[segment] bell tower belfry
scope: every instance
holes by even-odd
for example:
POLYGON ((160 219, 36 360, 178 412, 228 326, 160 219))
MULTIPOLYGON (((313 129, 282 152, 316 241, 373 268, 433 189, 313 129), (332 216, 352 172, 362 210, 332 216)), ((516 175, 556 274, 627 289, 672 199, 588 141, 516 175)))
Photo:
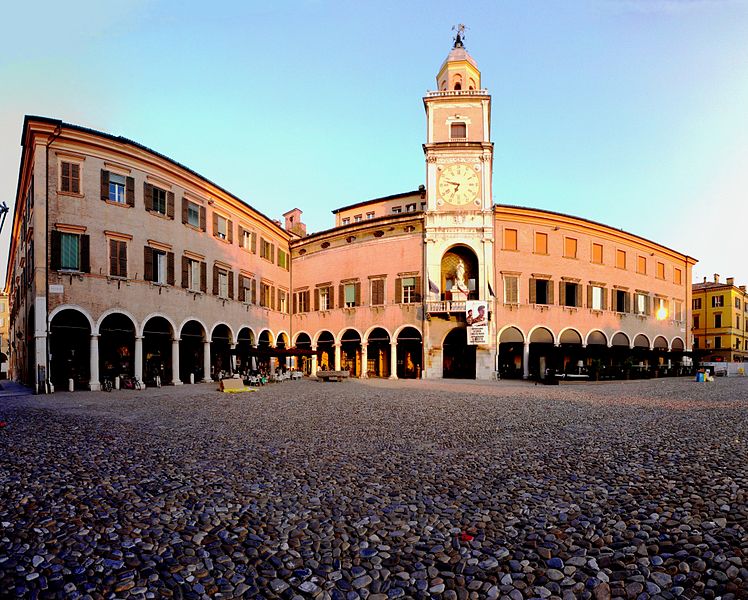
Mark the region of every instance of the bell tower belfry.
MULTIPOLYGON (((427 315, 424 336, 425 354, 424 377, 447 377, 447 365, 451 366, 455 360, 445 355, 442 343, 448 334, 454 339, 455 329, 465 328, 466 300, 488 301, 489 311, 493 313, 494 265, 494 222, 492 192, 493 145, 490 139, 490 95, 481 85, 481 74, 477 64, 464 47, 464 26, 459 25, 452 48, 439 70, 436 78, 437 90, 427 92, 423 99, 427 120, 427 138, 423 147, 426 159, 427 203, 424 219, 424 270, 426 283, 427 315)), ((491 378, 495 370, 495 323, 489 322, 489 344, 466 347, 469 355, 475 350, 474 375, 478 380, 491 378)), ((460 376, 471 376, 464 371, 460 376)))

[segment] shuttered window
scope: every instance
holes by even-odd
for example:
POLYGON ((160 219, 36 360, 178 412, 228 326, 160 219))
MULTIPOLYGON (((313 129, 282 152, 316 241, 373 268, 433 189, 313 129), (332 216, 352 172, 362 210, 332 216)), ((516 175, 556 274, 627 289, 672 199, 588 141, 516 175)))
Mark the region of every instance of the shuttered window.
POLYGON ((124 241, 111 239, 113 240, 109 240, 110 264, 109 274, 113 277, 127 277, 127 243, 124 241))
POLYGON ((271 262, 274 262, 274 245, 268 241, 261 237, 260 250, 260 254, 261 258, 265 259, 271 262))
POLYGON ((529 296, 531 304, 550 305, 554 303, 553 282, 547 279, 541 279, 531 278, 529 281, 529 296))
POLYGON ((294 293, 293 306, 293 313, 304 313, 309 312, 310 308, 309 301, 309 290, 306 290, 294 293))
POLYGON ((504 229, 504 250, 517 250, 518 246, 517 245, 518 233, 516 229, 504 229))
POLYGON ((399 288, 399 296, 398 301, 405 304, 421 302, 421 278, 414 276, 412 277, 403 277, 396 280, 396 288, 399 288))
POLYGON ((646 258, 640 255, 637 259, 637 273, 642 274, 646 274, 647 270, 647 265, 646 258))
POLYGON ((565 252, 564 256, 568 258, 577 258, 577 238, 565 237, 565 252))
POLYGON ((80 236, 76 234, 64 233, 60 233, 60 239, 61 243, 60 268, 64 270, 69 270, 80 271, 80 236))
POLYGON ((286 252, 279 248, 277 254, 278 261, 277 259, 278 266, 288 271, 288 255, 286 252))
POLYGON ((535 253, 540 254, 548 254, 548 236, 546 233, 536 232, 535 235, 535 253))
POLYGON ((561 281, 559 284, 559 303, 561 306, 572 307, 579 307, 581 303, 580 300, 580 286, 578 283, 565 281, 561 281))
POLYGON ((516 276, 508 276, 504 276, 504 304, 519 304, 518 289, 518 282, 519 278, 516 276))
POLYGON ((592 310, 602 311, 607 309, 607 290, 600 286, 590 285, 588 288, 587 306, 592 310))
POLYGON ((466 139, 466 123, 462 122, 451 123, 450 132, 450 139, 466 139))
POLYGON ((660 262, 657 262, 657 268, 656 277, 660 279, 665 279, 665 267, 664 263, 660 262))
POLYGON ((594 243, 592 245, 592 262, 598 264, 603 264, 603 248, 602 244, 594 243))
POLYGON ((636 314, 641 315, 648 315, 650 310, 649 305, 649 295, 642 293, 635 293, 635 310, 636 314))
POLYGON ((371 305, 375 306, 384 305, 385 301, 385 279, 373 279, 370 283, 371 288, 370 301, 371 305))
POLYGON ((63 192, 78 194, 80 193, 80 164, 78 163, 62 161, 61 164, 61 171, 60 190, 63 192))
POLYGON ((616 267, 622 269, 627 269, 626 260, 626 251, 618 249, 616 252, 616 267))
POLYGON ((157 187, 145 182, 144 185, 144 201, 146 210, 151 212, 166 216, 172 219, 174 218, 174 193, 157 187))
POLYGON ((674 268, 674 283, 678 285, 682 284, 682 270, 678 268, 674 268))

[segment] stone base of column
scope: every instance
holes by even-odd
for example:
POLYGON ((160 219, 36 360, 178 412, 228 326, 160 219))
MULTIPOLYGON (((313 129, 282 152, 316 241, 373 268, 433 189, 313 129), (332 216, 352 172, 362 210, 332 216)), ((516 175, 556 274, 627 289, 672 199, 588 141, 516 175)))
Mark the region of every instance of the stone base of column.
POLYGON ((101 390, 101 386, 99 382, 93 382, 89 383, 89 390, 92 391, 99 391, 101 390))
POLYGON ((183 385, 183 382, 180 380, 175 380, 177 381, 173 381, 170 385, 174 386, 178 386, 183 385))
POLYGON ((211 383, 214 381, 211 379, 203 379, 198 383, 211 383))

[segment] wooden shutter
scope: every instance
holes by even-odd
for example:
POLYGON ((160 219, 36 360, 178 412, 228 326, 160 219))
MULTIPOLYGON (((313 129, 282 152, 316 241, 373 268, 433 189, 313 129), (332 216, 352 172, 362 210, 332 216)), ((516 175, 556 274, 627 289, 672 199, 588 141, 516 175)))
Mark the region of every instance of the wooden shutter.
POLYGON ((275 263, 275 246, 274 244, 270 244, 269 248, 270 254, 269 259, 271 263, 275 263))
POLYGON ((294 314, 298 312, 298 294, 296 293, 292 293, 292 311, 294 314))
POLYGON ((110 240, 110 276, 119 276, 119 242, 116 240, 110 240))
POLYGON ((127 260, 127 243, 124 241, 119 241, 118 244, 119 252, 118 250, 119 262, 119 275, 122 277, 128 277, 127 260))
POLYGON ((229 243, 233 243, 233 223, 231 220, 227 220, 227 238, 229 243))
POLYGON ((134 207, 135 203, 134 192, 134 178, 127 176, 126 179, 126 204, 131 207, 134 207))
POLYGON ((174 219, 175 209, 174 205, 175 197, 174 192, 169 191, 167 194, 167 215, 170 219, 174 219))
POLYGON ((206 231, 206 211, 205 207, 201 206, 199 208, 199 214, 200 230, 204 232, 206 231))
POLYGON ((318 289, 315 289, 314 298, 314 310, 319 312, 320 308, 320 288, 316 288, 318 289))
POLYGON ((201 283, 200 287, 202 292, 205 293, 207 292, 207 265, 204 261, 200 263, 201 267, 201 283))
POLYGON ((80 237, 80 270, 85 273, 90 273, 90 239, 89 235, 82 234, 80 237))
POLYGON ((167 252, 167 285, 173 286, 175 282, 175 258, 173 252, 167 252))
POLYGON ((339 305, 341 308, 345 306, 345 287, 343 284, 339 284, 339 305))
POLYGON ((332 286, 327 287, 328 293, 328 309, 334 309, 335 307, 334 294, 334 287, 332 286))
POLYGON ((154 253, 152 248, 148 246, 144 246, 144 281, 154 281, 153 257, 154 253))
POLYGON ((624 306, 626 314, 631 312, 631 293, 629 292, 624 292, 625 296, 624 297, 624 306))
POLYGON ((645 295, 645 314, 649 316, 650 314, 651 316, 652 308, 652 303, 654 299, 649 296, 650 295, 645 295))
POLYGON ((188 221, 188 212, 189 204, 188 200, 184 197, 182 199, 182 223, 187 225, 188 221))
POLYGON ((420 276, 416 277, 415 278, 415 285, 414 302, 421 302, 422 295, 421 284, 422 279, 420 276))
POLYGON ((101 200, 107 201, 109 198, 109 171, 105 170, 101 170, 101 181, 100 188, 101 200))
POLYGON ((76 163, 71 163, 71 191, 74 193, 80 193, 80 165, 76 163))
POLYGON ((145 181, 144 184, 144 201, 145 209, 149 211, 153 211, 153 187, 145 181))
POLYGON ((360 282, 355 282, 354 287, 354 298, 355 306, 360 306, 361 304, 361 286, 360 282))
POLYGON ((244 230, 242 226, 239 223, 237 226, 237 231, 238 245, 243 248, 243 242, 244 244, 243 238, 243 234, 244 230))
POLYGON ((251 286, 251 302, 252 304, 256 304, 257 289, 257 282, 254 278, 250 280, 251 286))
POLYGON ((51 269, 56 271, 60 269, 61 261, 61 232, 56 230, 51 230, 51 243, 50 266, 51 269))
POLYGON ((608 308, 608 292, 607 288, 603 288, 602 291, 602 302, 601 309, 603 310, 607 310, 608 308))
POLYGON ((61 191, 65 192, 69 192, 71 190, 70 173, 70 163, 66 162, 62 162, 61 187, 61 191))
POLYGON ((212 222, 212 232, 213 236, 217 237, 218 233, 218 215, 215 211, 212 214, 213 217, 212 222))
POLYGON ((251 252, 254 254, 258 253, 257 252, 257 237, 256 232, 252 232, 251 237, 251 252))
POLYGON ((402 303, 402 278, 397 278, 395 281, 395 303, 402 303))
POLYGON ((589 285, 587 285, 587 308, 591 309, 595 308, 593 306, 593 286, 589 285))
POLYGON ((183 256, 182 259, 182 277, 181 288, 189 288, 189 272, 190 262, 187 257, 183 256))
POLYGON ((218 267, 214 264, 213 271, 213 295, 217 296, 219 292, 218 277, 219 271, 218 267))
MULTIPOLYGON (((560 281, 559 284, 559 305, 564 306, 566 305, 566 284, 564 281, 560 281)), ((550 300, 548 303, 551 304, 550 300)))
POLYGON ((228 297, 231 299, 235 298, 234 297, 234 278, 233 271, 227 271, 228 283, 228 297))
POLYGON ((554 287, 552 283, 552 280, 548 280, 547 286, 548 294, 547 304, 549 305, 553 305, 554 303, 554 287))
POLYGON ((238 277, 238 290, 237 299, 241 302, 245 301, 245 277, 240 274, 238 277))
POLYGON ((537 280, 534 278, 529 278, 529 304, 537 304, 537 280))

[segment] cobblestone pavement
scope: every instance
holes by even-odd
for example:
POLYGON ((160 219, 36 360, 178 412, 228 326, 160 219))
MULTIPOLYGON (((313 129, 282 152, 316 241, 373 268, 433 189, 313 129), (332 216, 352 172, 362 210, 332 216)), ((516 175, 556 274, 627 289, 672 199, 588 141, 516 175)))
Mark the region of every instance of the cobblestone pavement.
POLYGON ((154 598, 458 598, 748 598, 748 379, 720 379, 707 385, 681 379, 545 387, 505 382, 406 381, 284 382, 244 394, 219 394, 213 384, 107 393, 67 393, 0 398, 0 490, 0 594, 13 597, 154 598))

